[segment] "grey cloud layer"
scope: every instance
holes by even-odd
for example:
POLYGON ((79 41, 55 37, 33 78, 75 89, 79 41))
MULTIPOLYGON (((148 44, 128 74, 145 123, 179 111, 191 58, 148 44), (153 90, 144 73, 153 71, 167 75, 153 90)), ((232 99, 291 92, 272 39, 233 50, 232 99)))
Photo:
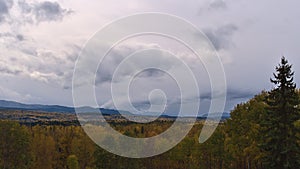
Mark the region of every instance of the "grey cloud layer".
POLYGON ((42 2, 34 4, 27 4, 24 2, 18 4, 22 7, 22 10, 27 13, 32 13, 32 14, 37 22, 49 21, 53 21, 60 20, 65 16, 68 14, 69 14, 73 11, 65 9, 60 6, 59 3, 55 2, 45 1, 46 2, 42 2))
MULTIPOLYGON (((111 82, 113 74, 118 66, 122 61, 124 58, 137 51, 150 48, 159 48, 159 46, 155 46, 146 44, 137 44, 133 45, 122 45, 110 51, 110 52, 102 61, 99 66, 99 68, 96 79, 96 84, 99 84, 107 82, 111 82)), ((145 71, 142 75, 143 76, 159 75, 158 72, 154 72, 150 69, 145 71)), ((127 71, 123 72, 122 76, 126 76, 131 72, 129 69, 134 69, 134 67, 128 67, 127 71)), ((165 58, 161 58, 160 62, 168 62, 165 58)), ((151 59, 147 61, 150 62, 154 62, 151 59)))
MULTIPOLYGON (((296 83, 299 83, 299 56, 300 50, 298 46, 300 25, 298 20, 299 12, 299 2, 290 0, 284 1, 274 1, 270 0, 262 1, 213 0, 167 1, 133 0, 129 3, 124 1, 93 1, 88 3, 83 0, 68 1, 48 0, 44 1, 30 0, 0 0, 0 78, 5 80, 0 81, 0 97, 4 99, 21 99, 29 93, 34 97, 39 96, 40 100, 30 98, 31 102, 35 103, 42 100, 48 104, 67 104, 72 105, 71 90, 65 90, 71 88, 73 66, 81 47, 69 47, 70 43, 80 46, 96 31, 106 24, 115 19, 139 12, 160 12, 167 13, 184 18, 191 22, 204 31, 218 51, 224 65, 228 86, 227 97, 231 105, 227 107, 227 111, 239 102, 246 100, 263 89, 267 90, 273 87, 268 80, 272 75, 281 55, 285 55, 294 66, 296 83), (71 97, 60 96, 63 90, 64 91, 71 97), (26 78, 27 84, 23 83, 26 78), (35 90, 40 87, 40 91, 35 90), (77 12, 72 13, 73 9, 77 12)), ((122 55, 137 50, 137 43, 116 51, 107 63, 102 65, 102 71, 97 78, 97 85, 107 86, 107 90, 99 92, 99 99, 109 103, 110 89, 108 85, 111 79, 115 66, 123 59, 122 55)), ((139 84, 152 86, 165 74, 149 69, 138 76, 139 84)), ((209 91, 209 87, 200 85, 204 90, 201 94, 201 99, 208 103, 211 98, 209 91)), ((142 105, 146 103, 147 97, 137 98, 136 103, 140 101, 142 105)), ((196 78, 203 82, 208 79, 204 76, 200 75, 196 78)), ((197 75, 206 70, 202 70, 194 73, 197 75)), ((144 92, 136 86, 137 92, 144 92)), ((190 65, 196 69, 198 65, 190 65)))
POLYGON ((72 10, 63 8, 58 2, 46 1, 41 2, 33 1, 29 2, 24 0, 12 1, 14 0, 0 0, 0 28, 10 28, 8 29, 0 29, 0 40, 1 44, 0 49, 0 75, 17 76, 24 76, 36 80, 48 83, 58 83, 66 89, 70 88, 73 67, 77 54, 80 49, 74 45, 70 47, 54 48, 54 47, 39 45, 42 44, 22 31, 25 24, 33 24, 37 26, 40 22, 48 22, 61 21, 66 16, 73 12, 72 10))
POLYGON ((6 16, 7 15, 9 14, 9 10, 12 6, 13 5, 13 1, 11 0, 0 0, 0 24, 3 20, 4 22, 4 20, 6 16))
POLYGON ((31 3, 29 3, 24 0, 12 1, 14 0, 0 0, 0 24, 2 24, 6 23, 10 25, 16 25, 21 26, 25 24, 37 24, 41 22, 60 21, 66 16, 74 12, 70 9, 66 9, 64 8, 57 2, 48 1, 38 2, 35 1, 31 3), (12 11, 13 6, 17 10, 12 11), (17 14, 18 12, 18 17, 14 16, 16 12, 17 14))
POLYGON ((228 7, 227 2, 226 4, 225 0, 210 0, 207 2, 208 1, 203 1, 206 2, 205 5, 200 6, 198 13, 198 15, 203 15, 208 13, 206 12, 209 12, 223 10, 227 9, 228 7))
POLYGON ((21 76, 46 83, 53 84, 57 84, 66 89, 70 88, 74 63, 75 60, 79 51, 78 48, 73 47, 69 49, 69 52, 62 52, 42 49, 37 47, 37 49, 33 46, 21 46, 11 46, 11 49, 15 50, 14 54, 7 55, 8 54, 5 50, 1 51, 0 54, 1 56, 5 55, 7 56, 0 58, 0 75, 13 76, 21 76))
POLYGON ((212 9, 218 9, 223 8, 221 9, 227 8, 227 6, 225 2, 225 0, 212 0, 210 4, 209 3, 209 8, 212 9))
POLYGON ((22 12, 28 16, 33 18, 28 18, 28 21, 33 22, 53 21, 59 21, 63 19, 63 17, 73 12, 72 11, 72 10, 65 9, 57 2, 46 1, 42 2, 35 3, 31 4, 27 3, 24 1, 19 1, 18 5, 20 6, 22 12))
POLYGON ((227 49, 233 45, 233 43, 231 40, 231 39, 233 35, 238 29, 238 28, 236 25, 232 24, 229 24, 225 25, 216 29, 208 29, 204 30, 204 31, 206 35, 210 40, 216 49, 216 50, 227 49))

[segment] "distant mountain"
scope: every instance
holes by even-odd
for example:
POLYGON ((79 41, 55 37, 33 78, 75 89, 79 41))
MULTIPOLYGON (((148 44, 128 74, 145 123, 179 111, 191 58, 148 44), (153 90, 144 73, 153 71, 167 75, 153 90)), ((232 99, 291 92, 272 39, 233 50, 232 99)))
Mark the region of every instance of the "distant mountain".
MULTIPOLYGON (((31 104, 25 104, 13 101, 0 100, 0 109, 7 109, 24 110, 37 111, 50 112, 69 113, 75 113, 75 110, 76 109, 72 107, 63 106, 55 105, 51 105, 31 104)), ((131 114, 128 112, 124 111, 120 111, 108 109, 99 108, 101 109, 99 109, 86 106, 84 107, 82 107, 76 108, 77 113, 85 113, 87 112, 92 113, 97 112, 100 110, 102 114, 111 115, 116 115, 120 113, 127 114, 131 114)))
POLYGON ((54 112, 58 112, 75 113, 74 108, 70 107, 55 105, 49 105, 31 104, 25 104, 12 101, 0 100, 0 109, 10 109, 27 110, 37 111, 54 112))
MULTIPOLYGON (((212 118, 215 118, 221 115, 221 119, 226 119, 230 118, 230 113, 222 112, 224 113, 214 113, 210 114, 211 119, 212 118)), ((203 118, 206 118, 210 115, 207 113, 200 116, 203 118)))
MULTIPOLYGON (((24 110, 37 111, 48 112, 69 113, 75 113, 75 109, 74 107, 70 107, 57 105, 51 105, 31 104, 25 104, 13 101, 0 100, 0 109, 24 110)), ((95 108, 87 106, 83 106, 85 107, 80 107, 76 108, 77 113, 95 113, 101 111, 102 114, 107 115, 118 115, 120 114, 133 115, 133 114, 127 111, 108 109, 100 108, 95 108)), ((223 113, 222 114, 222 119, 225 119, 230 118, 230 114, 225 112, 223 113)), ((208 117, 208 113, 201 115, 197 117, 205 119, 208 117)), ((176 118, 176 116, 171 116, 166 114, 162 114, 161 117, 176 118)), ((218 113, 214 113, 210 116, 213 118, 219 116, 219 114, 218 113)), ((145 116, 151 116, 151 113, 145 113, 145 116)))

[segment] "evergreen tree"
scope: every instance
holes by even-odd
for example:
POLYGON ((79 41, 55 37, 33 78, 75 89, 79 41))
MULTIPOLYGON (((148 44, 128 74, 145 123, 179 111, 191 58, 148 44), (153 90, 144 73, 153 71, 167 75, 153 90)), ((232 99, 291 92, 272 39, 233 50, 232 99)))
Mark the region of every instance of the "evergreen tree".
POLYGON ((265 158, 265 162, 266 168, 282 169, 294 169, 300 167, 299 160, 299 145, 297 142, 299 138, 297 138, 297 129, 295 125, 296 121, 299 120, 299 96, 296 91, 296 85, 293 81, 293 77, 294 73, 291 69, 292 67, 284 57, 282 57, 281 62, 276 68, 276 73, 274 73, 274 79, 271 79, 271 82, 275 84, 276 87, 270 91, 267 97, 267 103, 268 107, 265 116, 263 117, 261 126, 263 127, 264 135, 264 141, 262 147, 266 153, 265 158))

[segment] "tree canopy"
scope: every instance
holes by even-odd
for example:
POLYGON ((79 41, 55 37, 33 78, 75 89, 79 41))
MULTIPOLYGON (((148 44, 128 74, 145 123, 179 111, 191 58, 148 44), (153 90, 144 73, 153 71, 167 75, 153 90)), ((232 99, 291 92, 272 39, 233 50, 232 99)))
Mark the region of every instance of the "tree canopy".
POLYGON ((262 127, 264 136, 264 143, 262 144, 262 148, 266 153, 264 162, 268 168, 289 169, 293 169, 299 167, 299 144, 296 142, 300 139, 297 135, 297 129, 295 124, 299 119, 299 103, 300 105, 299 95, 296 89, 296 85, 293 81, 294 72, 292 71, 292 67, 284 57, 282 57, 281 62, 276 68, 276 73, 274 73, 274 79, 271 79, 271 81, 276 87, 270 91, 267 100, 267 110, 265 115, 261 122, 262 127))

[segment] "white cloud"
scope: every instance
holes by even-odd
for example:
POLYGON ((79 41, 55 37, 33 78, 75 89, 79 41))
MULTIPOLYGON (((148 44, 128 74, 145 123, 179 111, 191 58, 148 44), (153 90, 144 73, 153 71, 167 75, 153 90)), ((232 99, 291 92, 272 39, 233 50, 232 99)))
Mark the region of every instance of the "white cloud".
POLYGON ((22 94, 12 90, 11 89, 0 86, 0 93, 1 99, 12 100, 16 101, 25 102, 26 102, 33 98, 32 97, 30 94, 22 94))

